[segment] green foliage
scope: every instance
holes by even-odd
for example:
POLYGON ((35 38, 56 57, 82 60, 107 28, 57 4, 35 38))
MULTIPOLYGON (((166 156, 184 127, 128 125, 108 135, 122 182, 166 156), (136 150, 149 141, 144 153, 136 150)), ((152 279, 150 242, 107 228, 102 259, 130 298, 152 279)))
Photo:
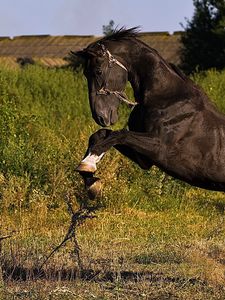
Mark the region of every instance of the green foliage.
MULTIPOLYGON (((81 179, 74 170, 84 154, 90 134, 97 130, 97 126, 91 118, 86 82, 81 71, 75 72, 71 69, 48 69, 37 66, 28 66, 23 70, 10 70, 0 67, 0 129, 0 174, 10 182, 12 178, 18 178, 18 182, 25 177, 29 184, 25 196, 27 203, 32 202, 33 190, 37 190, 48 197, 48 207, 54 207, 61 198, 66 189, 72 190, 78 201, 83 198, 83 191, 80 187, 81 179)), ((120 155, 117 151, 112 149, 104 158, 99 166, 98 175, 102 179, 104 186, 103 202, 105 206, 119 208, 125 205, 151 211, 178 210, 188 204, 185 196, 191 188, 187 185, 171 178, 155 168, 147 172, 142 170, 136 165, 120 155)), ((211 71, 207 73, 195 75, 194 80, 203 86, 206 91, 214 100, 216 104, 221 110, 225 111, 224 101, 225 87, 225 74, 211 71)), ((118 129, 126 126, 129 112, 127 106, 120 105, 120 121, 113 128, 118 129)), ((133 98, 131 86, 127 86, 127 93, 129 98, 133 98)))
MULTIPOLYGON (((79 137, 86 131, 89 135, 95 125, 90 122, 86 127, 86 121, 89 117, 90 113, 88 104, 86 84, 81 72, 75 73, 70 70, 53 69, 49 70, 38 66, 30 66, 25 69, 14 71, 0 68, 0 153, 1 157, 0 162, 0 171, 6 179, 10 180, 13 175, 18 178, 29 177, 29 187, 25 198, 31 201, 30 197, 33 189, 40 189, 42 193, 50 194, 52 197, 56 197, 56 180, 60 181, 58 184, 59 198, 65 184, 59 180, 63 180, 72 184, 72 178, 74 178, 74 167, 78 161, 76 145, 76 141, 82 143, 82 138, 79 137)), ((78 155, 82 157, 82 149, 78 155)), ((83 148, 86 141, 83 140, 83 148)))
POLYGON ((192 20, 187 20, 187 24, 185 28, 185 33, 181 36, 181 41, 183 45, 181 52, 181 67, 187 74, 192 73, 198 70, 206 70, 211 68, 222 69, 225 67, 225 4, 224 0, 193 0, 195 8, 194 14, 192 20))
MULTIPOLYGON (((75 72, 71 69, 48 69, 33 65, 19 70, 9 70, 0 66, 0 222, 1 236, 13 235, 11 239, 4 240, 2 244, 1 262, 4 267, 15 270, 19 267, 25 268, 27 278, 32 278, 33 270, 42 264, 44 259, 64 238, 69 226, 70 218, 65 201, 67 195, 76 209, 79 202, 86 200, 86 195, 81 178, 74 170, 85 152, 89 135, 98 129, 91 117, 88 99, 86 80, 80 71, 75 72)), ((168 297, 172 282, 168 282, 168 278, 175 279, 176 288, 171 290, 176 295, 181 295, 181 299, 189 299, 198 292, 198 299, 209 299, 209 290, 214 296, 210 299, 223 299, 224 278, 225 197, 223 193, 211 192, 191 187, 168 176, 155 167, 148 171, 144 171, 113 149, 107 153, 99 164, 96 175, 103 181, 103 193, 99 200, 104 208, 98 211, 97 218, 87 221, 79 228, 78 237, 86 270, 93 269, 93 273, 101 279, 111 272, 116 275, 114 283, 123 284, 120 276, 124 270, 151 274, 154 282, 154 276, 160 274, 160 288, 155 287, 156 299, 168 297), (196 279, 196 284, 184 286, 192 278, 196 279), (159 296, 158 290, 166 292, 159 296)), ((225 90, 225 72, 212 71, 197 74, 192 78, 203 87, 221 110, 225 112, 224 100, 225 90)), ((58 278, 68 270, 74 271, 76 267, 73 252, 73 243, 68 243, 50 259, 44 270, 47 278, 58 278)), ((118 129, 126 126, 130 111, 125 105, 121 105, 119 122, 112 129, 118 129)), ((132 294, 136 300, 139 293, 136 280, 131 286, 132 294), (134 289, 138 293, 133 295, 134 289)), ((145 295, 152 295, 152 288, 147 282, 145 295)), ((132 99, 132 89, 128 84, 126 92, 132 99)), ((90 282, 85 289, 89 300, 90 282)))

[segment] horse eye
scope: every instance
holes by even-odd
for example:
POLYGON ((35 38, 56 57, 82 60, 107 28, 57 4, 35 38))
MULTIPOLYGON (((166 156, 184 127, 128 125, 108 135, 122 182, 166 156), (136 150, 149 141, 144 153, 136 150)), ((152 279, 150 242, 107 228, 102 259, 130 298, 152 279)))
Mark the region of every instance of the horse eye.
POLYGON ((96 74, 98 75, 102 75, 103 71, 102 73, 102 70, 96 70, 96 74))

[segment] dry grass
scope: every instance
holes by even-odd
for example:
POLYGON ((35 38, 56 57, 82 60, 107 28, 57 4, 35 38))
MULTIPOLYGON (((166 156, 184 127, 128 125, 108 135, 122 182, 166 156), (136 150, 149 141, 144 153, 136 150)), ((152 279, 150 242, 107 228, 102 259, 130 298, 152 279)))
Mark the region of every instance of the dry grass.
MULTIPOLYGON (((4 273, 5 287, 1 289, 3 299, 72 299, 225 299, 225 265, 225 197, 223 193, 208 192, 190 187, 167 176, 154 167, 151 171, 144 172, 112 150, 102 160, 97 175, 102 179, 104 190, 98 202, 102 207, 96 213, 97 218, 85 222, 77 231, 83 265, 83 271, 79 270, 77 258, 74 254, 74 243, 69 242, 52 256, 40 272, 39 267, 48 255, 64 238, 70 224, 70 217, 65 200, 65 194, 69 194, 75 210, 86 198, 81 179, 74 171, 84 152, 88 137, 97 127, 90 118, 85 81, 80 73, 73 74, 70 70, 47 70, 36 66, 18 71, 0 70, 0 140, 0 171, 0 236, 13 235, 2 241, 1 261, 4 273)), ((207 77, 197 77, 206 87, 209 82, 215 100, 221 105, 225 76, 221 73, 209 73, 207 77)), ((122 108, 120 128, 126 124, 126 109, 122 108)))
POLYGON ((32 299, 45 300, 49 299, 53 300, 75 300, 79 299, 86 300, 94 299, 103 300, 119 299, 128 300, 133 300, 140 299, 149 300, 180 299, 185 300, 189 299, 198 300, 212 299, 217 300, 223 300, 224 296, 219 290, 215 292, 211 287, 206 287, 203 285, 194 285, 190 283, 176 283, 170 282, 166 283, 161 281, 157 282, 142 281, 134 283, 130 281, 126 282, 91 282, 77 281, 72 283, 68 282, 49 282, 38 281, 34 282, 18 283, 15 285, 8 285, 7 294, 3 295, 2 300, 7 300, 32 299))
MULTIPOLYGON (((98 299, 159 299, 163 297, 167 299, 185 299, 190 296, 194 299, 209 299, 222 299, 225 295, 224 285, 225 281, 224 246, 224 233, 207 239, 208 232, 212 232, 219 225, 218 220, 210 220, 200 215, 187 212, 146 212, 125 207, 115 212, 104 210, 99 212, 96 219, 87 221, 78 231, 78 239, 81 249, 81 256, 84 267, 81 280, 77 277, 79 269, 76 258, 73 254, 73 244, 69 242, 48 261, 44 268, 44 278, 50 280, 59 280, 53 286, 45 281, 30 283, 31 289, 25 288, 23 283, 6 289, 7 293, 13 292, 28 295, 32 293, 42 295, 43 299, 48 299, 46 295, 54 295, 52 299, 60 299, 60 297, 79 297, 83 299, 91 299, 92 295, 98 299), (76 288, 69 282, 72 278, 76 279, 74 283, 76 288), (58 288, 52 287, 58 284, 58 288)), ((33 215, 23 217, 20 225, 17 218, 17 228, 22 231, 9 240, 5 240, 3 250, 3 261, 6 267, 12 266, 11 273, 7 274, 8 278, 25 278, 29 281, 35 277, 34 271, 43 261, 47 254, 63 240, 69 223, 69 219, 66 213, 63 217, 60 225, 58 215, 54 220, 49 213, 45 218, 39 214, 38 218, 32 225, 33 215)), ((38 274, 35 279, 41 278, 38 274)))

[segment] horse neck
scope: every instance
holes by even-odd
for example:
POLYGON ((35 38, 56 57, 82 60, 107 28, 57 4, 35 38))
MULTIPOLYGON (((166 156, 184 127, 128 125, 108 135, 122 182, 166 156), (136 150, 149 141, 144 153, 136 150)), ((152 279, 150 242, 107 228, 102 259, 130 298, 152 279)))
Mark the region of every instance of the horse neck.
POLYGON ((117 51, 118 57, 120 57, 121 62, 124 63, 128 70, 128 79, 131 83, 136 101, 142 104, 146 104, 146 102, 155 98, 159 99, 161 95, 164 97, 167 93, 176 94, 179 86, 183 85, 183 81, 177 73, 172 69, 170 65, 165 62, 162 57, 158 54, 156 50, 152 49, 140 41, 135 39, 130 40, 132 41, 126 41, 122 48, 121 46, 117 51), (173 84, 170 84, 172 80, 173 84))

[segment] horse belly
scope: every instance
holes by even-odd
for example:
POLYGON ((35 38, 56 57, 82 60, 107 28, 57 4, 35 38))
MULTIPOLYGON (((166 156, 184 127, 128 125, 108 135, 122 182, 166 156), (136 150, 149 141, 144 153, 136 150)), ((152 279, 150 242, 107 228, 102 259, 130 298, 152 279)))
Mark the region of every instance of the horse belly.
MULTIPOLYGON (((195 151, 193 150, 188 152, 184 150, 177 151, 173 158, 169 163, 167 168, 169 173, 173 176, 187 182, 191 185, 206 189, 218 191, 225 191, 225 155, 224 151, 212 152, 195 151)), ((192 146, 189 144, 188 148, 192 146)))
POLYGON ((225 177, 224 172, 223 172, 219 174, 216 172, 212 172, 212 170, 207 171, 203 170, 200 166, 199 169, 197 166, 193 167, 189 164, 185 165, 185 164, 181 162, 181 163, 177 165, 177 161, 172 167, 165 167, 161 165, 157 166, 169 175, 175 178, 183 181, 193 186, 216 191, 225 191, 225 177))

